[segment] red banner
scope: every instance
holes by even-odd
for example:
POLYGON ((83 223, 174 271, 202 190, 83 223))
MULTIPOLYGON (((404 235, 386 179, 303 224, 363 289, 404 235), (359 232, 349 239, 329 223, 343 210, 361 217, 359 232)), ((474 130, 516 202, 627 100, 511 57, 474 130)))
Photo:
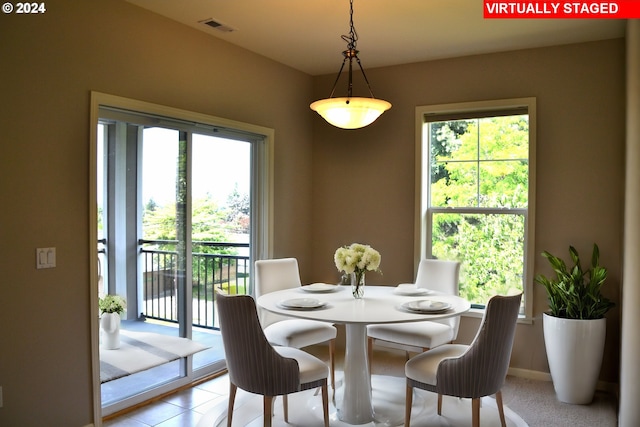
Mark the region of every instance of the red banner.
POLYGON ((635 19, 640 18, 640 0, 596 1, 524 1, 518 0, 510 1, 484 0, 484 19, 491 19, 635 19))

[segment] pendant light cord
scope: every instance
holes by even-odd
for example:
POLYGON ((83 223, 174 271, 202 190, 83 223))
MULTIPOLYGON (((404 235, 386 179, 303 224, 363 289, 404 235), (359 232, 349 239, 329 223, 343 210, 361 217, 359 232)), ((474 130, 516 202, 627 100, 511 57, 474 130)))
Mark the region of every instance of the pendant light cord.
POLYGON ((335 81, 329 98, 333 97, 336 87, 347 60, 349 61, 347 96, 348 98, 352 98, 352 62, 354 57, 361 71, 366 84, 372 98, 375 98, 372 91, 370 84, 367 78, 358 56, 358 50, 356 49, 358 37, 353 21, 353 0, 350 0, 350 31, 348 35, 341 35, 341 39, 347 43, 347 50, 343 51, 344 58, 341 66, 335 81))
POLYGON ((350 31, 349 35, 342 35, 341 37, 343 41, 347 42, 347 50, 356 50, 356 47, 358 38, 357 33, 354 26, 353 19, 353 0, 350 0, 350 31))

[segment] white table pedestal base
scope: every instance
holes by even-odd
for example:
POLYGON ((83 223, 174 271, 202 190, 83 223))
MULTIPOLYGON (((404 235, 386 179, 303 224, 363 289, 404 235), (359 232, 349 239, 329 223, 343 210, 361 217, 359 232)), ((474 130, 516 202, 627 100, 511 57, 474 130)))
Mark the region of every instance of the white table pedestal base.
POLYGON ((366 325, 362 324, 345 324, 346 334, 346 346, 344 368, 344 392, 341 403, 338 407, 338 418, 343 421, 350 424, 364 424, 374 420, 374 413, 371 395, 371 383, 369 373, 367 350, 367 340, 366 325))

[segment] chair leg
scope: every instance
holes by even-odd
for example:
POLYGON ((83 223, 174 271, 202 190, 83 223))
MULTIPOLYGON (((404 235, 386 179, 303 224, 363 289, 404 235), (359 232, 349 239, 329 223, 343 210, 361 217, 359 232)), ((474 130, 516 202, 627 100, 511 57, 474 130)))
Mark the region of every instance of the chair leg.
POLYGON ((473 398, 472 401, 472 427, 480 427, 480 399, 478 398, 473 398))
POLYGON ((282 397, 283 399, 283 403, 284 419, 287 424, 288 422, 288 395, 283 395, 282 397))
POLYGON ((438 394, 437 405, 437 414, 440 415, 442 414, 442 401, 443 397, 442 394, 438 394))
POLYGON ((335 339, 333 339, 329 341, 330 363, 331 385, 333 390, 334 389, 335 391, 335 339))
POLYGON ((234 404, 237 388, 237 386, 232 383, 230 383, 230 388, 228 401, 227 418, 227 427, 231 427, 232 423, 233 413, 234 404))
POLYGON ((367 350, 369 369, 369 375, 371 375, 372 371, 372 363, 373 343, 373 338, 369 337, 367 339, 367 350))
POLYGON ((264 398, 263 419, 263 426, 266 427, 271 427, 272 423, 273 411, 273 396, 266 396, 265 394, 264 398))
POLYGON ((406 427, 410 427, 410 422, 412 406, 413 394, 413 388, 407 384, 406 388, 405 409, 405 421, 404 426, 406 427))
POLYGON ((329 421, 328 400, 328 388, 326 383, 325 382, 322 386, 322 393, 323 411, 324 423, 324 427, 329 427, 329 421))
POLYGON ((506 422, 504 414, 503 405, 503 401, 501 391, 499 390, 495 395, 496 399, 496 403, 498 408, 501 424, 502 427, 506 427, 506 422))

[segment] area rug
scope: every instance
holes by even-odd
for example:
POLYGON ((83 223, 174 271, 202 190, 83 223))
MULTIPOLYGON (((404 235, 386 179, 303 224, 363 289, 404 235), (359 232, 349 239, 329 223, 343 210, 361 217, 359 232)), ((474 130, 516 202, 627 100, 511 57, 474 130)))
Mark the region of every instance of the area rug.
MULTIPOLYGON (((411 427, 471 427, 471 400, 444 396, 441 416, 436 413, 437 395, 423 390, 415 389, 412 411, 411 427)), ((372 394, 376 420, 359 426, 364 427, 404 426, 404 410, 406 379, 382 375, 372 375, 372 394)), ((321 396, 318 389, 289 394, 289 422, 284 422, 281 397, 276 398, 272 423, 273 427, 323 427, 323 421, 321 396)), ((263 400, 261 396, 239 390, 235 400, 233 421, 234 425, 262 425, 263 400)), ((197 427, 225 427, 227 422, 227 400, 221 398, 220 402, 204 413, 198 422, 197 427)), ((340 405, 344 389, 342 372, 336 370, 336 393, 329 392, 330 404, 330 426, 335 427, 346 427, 351 425, 340 420, 337 409, 340 405)), ((500 426, 500 420, 494 397, 485 397, 481 399, 480 427, 500 426)), ((508 407, 504 406, 507 427, 528 427, 527 423, 517 414, 508 407)))
POLYGON ((121 347, 117 349, 111 350, 100 348, 100 372, 101 384, 109 381, 173 361, 209 348, 190 339, 154 333, 120 330, 121 347))

